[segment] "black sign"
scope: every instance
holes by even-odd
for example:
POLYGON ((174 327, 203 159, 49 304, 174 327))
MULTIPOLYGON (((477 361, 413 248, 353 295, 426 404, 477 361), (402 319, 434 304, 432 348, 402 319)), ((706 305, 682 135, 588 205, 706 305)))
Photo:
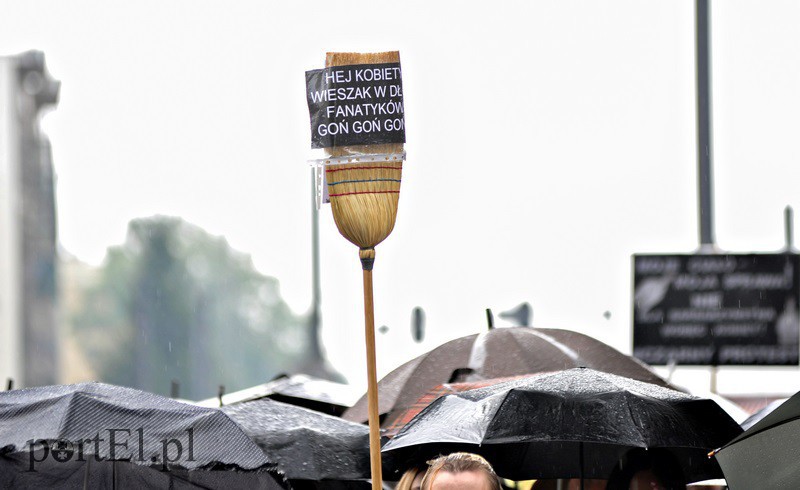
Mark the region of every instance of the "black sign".
POLYGON ((391 63, 338 66, 306 72, 307 98, 311 123, 312 148, 392 143, 405 143, 405 128, 401 70, 400 62, 391 63))
POLYGON ((634 298, 633 321, 634 356, 649 364, 662 365, 670 363, 697 365, 797 365, 800 348, 800 322, 798 314, 800 256, 796 254, 721 254, 717 255, 634 255, 633 261, 634 298))

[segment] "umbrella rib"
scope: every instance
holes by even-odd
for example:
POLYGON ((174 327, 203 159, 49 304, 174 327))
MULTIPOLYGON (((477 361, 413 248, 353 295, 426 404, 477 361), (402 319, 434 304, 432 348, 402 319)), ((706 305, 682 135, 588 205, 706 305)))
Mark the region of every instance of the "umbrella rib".
POLYGON ((485 372, 484 368, 486 364, 487 352, 486 340, 490 332, 482 332, 476 336, 471 346, 469 356, 467 360, 467 368, 471 369, 475 372, 479 372, 483 374, 485 372))
POLYGON ((496 396, 502 396, 501 402, 496 406, 491 414, 491 418, 489 419, 489 423, 486 424, 481 435, 481 441, 480 445, 484 445, 485 441, 486 434, 489 430, 489 428, 494 420, 497 414, 501 409, 507 402, 510 394, 514 393, 514 388, 505 393, 497 394, 491 396, 486 399, 492 398, 496 396))
POLYGON ((531 333, 543 339, 558 349, 563 353, 569 357, 577 364, 580 359, 580 356, 577 351, 576 351, 565 344, 557 340, 553 337, 537 331, 531 329, 531 333))
POLYGON ((57 439, 60 439, 64 437, 64 433, 67 422, 71 417, 75 408, 76 395, 86 393, 82 391, 75 391, 68 394, 64 399, 67 406, 64 416, 60 419, 57 435, 57 439))
POLYGON ((632 426, 636 428, 637 433, 642 444, 641 447, 648 448, 649 444, 645 440, 644 436, 639 425, 636 421, 636 418, 634 414, 627 395, 623 396, 625 404, 632 426))

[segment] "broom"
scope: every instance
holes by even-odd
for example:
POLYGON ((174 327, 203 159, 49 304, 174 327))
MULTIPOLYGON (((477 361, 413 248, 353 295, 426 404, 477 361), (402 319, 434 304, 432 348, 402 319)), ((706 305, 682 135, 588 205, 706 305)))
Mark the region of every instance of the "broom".
MULTIPOLYGON (((392 231, 396 220, 402 169, 402 157, 393 155, 402 155, 404 144, 377 144, 372 145, 333 147, 326 149, 330 156, 337 157, 337 162, 346 157, 346 163, 327 165, 325 170, 329 196, 335 222, 341 234, 358 247, 363 277, 368 386, 368 417, 370 433, 370 453, 372 486, 373 490, 380 490, 382 486, 380 443, 380 424, 378 416, 378 400, 375 345, 372 270, 375 257, 375 246, 384 240, 392 231), (365 158, 364 155, 381 155, 381 158, 365 158)), ((398 51, 378 53, 326 53, 326 67, 350 65, 400 62, 398 51)))

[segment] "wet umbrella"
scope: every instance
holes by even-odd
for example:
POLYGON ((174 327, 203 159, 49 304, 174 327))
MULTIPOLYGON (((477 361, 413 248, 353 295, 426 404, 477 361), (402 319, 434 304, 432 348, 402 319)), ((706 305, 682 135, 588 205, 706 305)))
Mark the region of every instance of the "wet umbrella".
POLYGON ((701 398, 705 398, 710 399, 717 403, 724 411, 744 429, 746 429, 743 425, 750 415, 745 409, 733 401, 723 396, 708 390, 692 390, 690 393, 701 398))
POLYGON ((254 400, 263 398, 267 398, 307 408, 332 415, 340 416, 347 408, 352 406, 358 398, 358 394, 348 385, 300 374, 296 374, 291 376, 281 375, 264 384, 223 395, 221 399, 217 397, 204 400, 196 403, 201 406, 216 407, 254 400))
POLYGON ((34 471, 30 470, 29 455, 18 453, 4 455, 0 452, 0 488, 7 489, 104 489, 152 489, 197 490, 242 488, 268 490, 277 490, 289 488, 279 476, 269 471, 243 471, 219 469, 210 471, 172 469, 165 472, 157 468, 121 461, 96 461, 93 457, 85 458, 84 462, 72 460, 62 463, 50 458, 35 464, 34 471))
POLYGON ((523 378, 439 398, 416 416, 384 448, 384 452, 394 456, 397 461, 413 462, 455 450, 474 451, 487 457, 501 476, 516 480, 539 478, 606 478, 626 452, 635 448, 664 448, 675 456, 690 481, 721 477, 719 467, 706 456, 709 450, 740 433, 741 429, 716 403, 674 390, 590 369, 579 368, 523 378))
POLYGON ((366 426, 307 409, 267 399, 253 401, 226 406, 221 409, 242 427, 246 433, 261 447, 270 461, 275 461, 279 470, 286 475, 294 488, 320 487, 325 488, 347 486, 356 487, 360 484, 367 488, 371 486, 366 482, 370 477, 369 430, 366 426))
MULTIPOLYGON (((387 375, 378 383, 379 399, 379 413, 384 416, 394 411, 402 411, 413 404, 428 391, 443 383, 505 377, 553 371, 578 367, 586 367, 668 387, 672 387, 643 363, 591 337, 568 330, 521 327, 495 329, 452 340, 402 365, 387 375), (468 378, 458 377, 460 373, 472 373, 468 378)), ((365 395, 341 417, 356 422, 367 421, 367 403, 365 395)))
POLYGON ((141 486, 158 486, 165 480, 212 488, 230 487, 233 482, 260 482, 256 488, 282 488, 269 471, 273 466, 262 451, 229 417, 219 410, 199 407, 138 390, 99 383, 84 384, 51 386, 0 392, 0 487, 19 486, 45 487, 49 481, 60 488, 97 482, 101 487, 108 477, 109 487, 115 487, 118 482, 139 481, 141 486), (255 473, 244 476, 245 470, 255 473))
POLYGON ((760 488, 800 489, 800 466, 797 462, 800 455, 800 392, 798 392, 715 453, 715 457, 719 462, 729 486, 733 490, 760 488))
POLYGON ((385 419, 383 433, 386 437, 391 438, 395 436, 403 427, 425 408, 438 398, 448 394, 452 394, 497 384, 514 379, 518 379, 530 375, 523 375, 514 377, 498 378, 470 382, 456 383, 448 383, 440 385, 430 390, 412 405, 401 411, 395 411, 385 419))

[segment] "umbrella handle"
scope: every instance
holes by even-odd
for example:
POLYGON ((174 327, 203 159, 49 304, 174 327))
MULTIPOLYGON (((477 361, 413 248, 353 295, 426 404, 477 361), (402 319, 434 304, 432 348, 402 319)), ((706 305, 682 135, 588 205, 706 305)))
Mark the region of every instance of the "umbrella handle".
POLYGON ((368 411, 370 451, 372 490, 382 490, 380 423, 378 411, 378 396, 376 366, 373 290, 372 270, 364 268, 363 271, 366 349, 367 356, 368 392, 368 411))

